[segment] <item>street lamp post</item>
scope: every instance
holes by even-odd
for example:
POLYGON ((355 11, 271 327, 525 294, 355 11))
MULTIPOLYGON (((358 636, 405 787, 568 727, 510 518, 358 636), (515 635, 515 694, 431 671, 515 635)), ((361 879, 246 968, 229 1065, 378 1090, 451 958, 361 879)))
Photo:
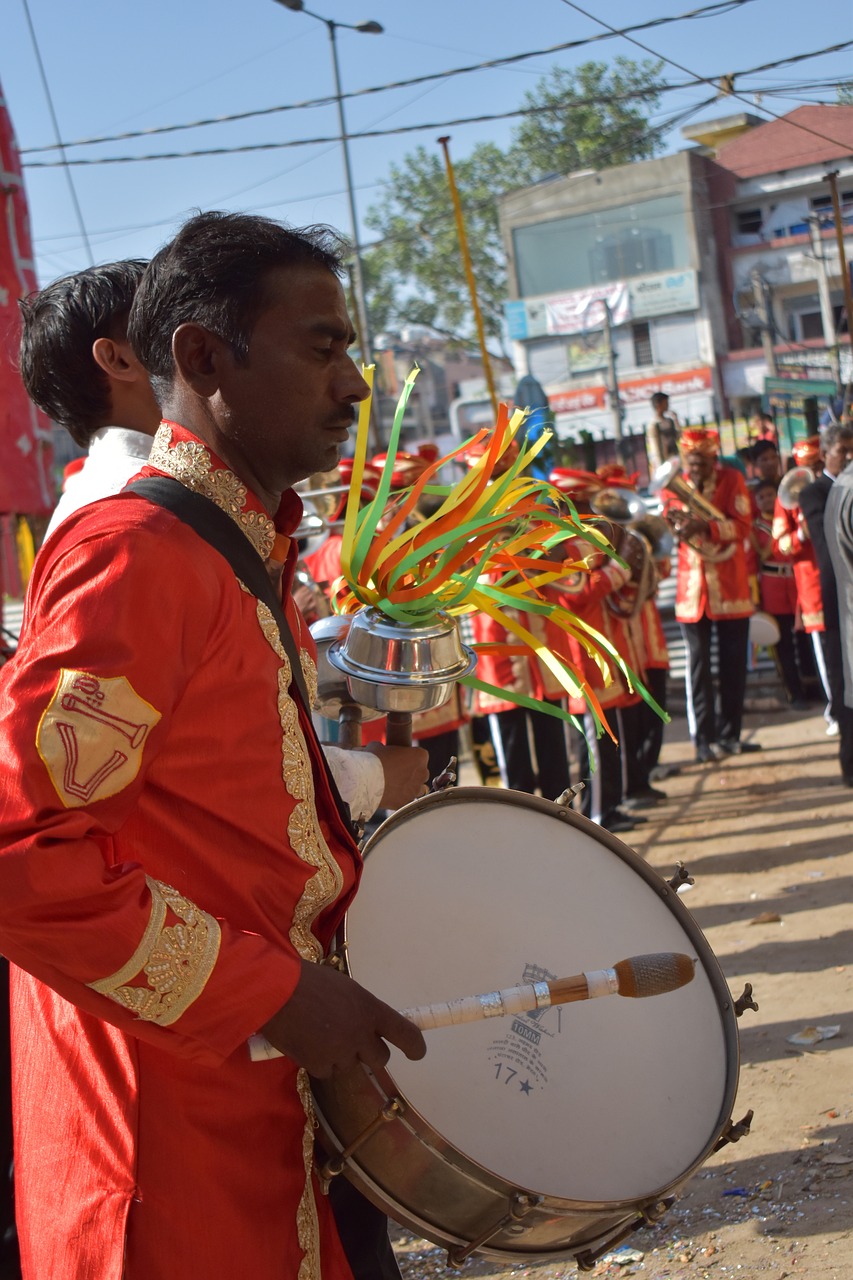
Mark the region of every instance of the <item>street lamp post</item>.
POLYGON ((331 49, 336 100, 354 249, 353 282, 363 364, 373 363, 373 345, 365 294, 364 277, 351 166, 336 41, 336 29, 343 28, 367 34, 381 34, 384 29, 378 22, 366 20, 353 24, 334 21, 305 8, 303 0, 275 0, 279 4, 292 11, 301 12, 323 23, 328 31, 331 49))

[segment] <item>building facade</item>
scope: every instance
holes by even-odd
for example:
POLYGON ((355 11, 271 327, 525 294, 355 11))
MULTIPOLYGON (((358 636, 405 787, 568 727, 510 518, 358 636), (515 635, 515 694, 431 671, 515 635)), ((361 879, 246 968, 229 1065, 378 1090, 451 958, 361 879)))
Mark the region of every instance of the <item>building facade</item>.
POLYGON ((518 376, 531 373, 546 389, 561 435, 576 439, 586 431, 596 440, 614 436, 618 426, 612 383, 618 382, 620 426, 629 435, 649 423, 651 393, 664 390, 681 421, 693 423, 754 412, 765 396, 765 378, 849 376, 849 338, 838 334, 844 295, 826 169, 837 170, 845 230, 853 238, 853 107, 801 107, 782 120, 765 123, 745 112, 683 130, 694 146, 672 155, 597 172, 577 173, 510 193, 500 201, 500 219, 509 268, 509 297, 505 314, 518 376))

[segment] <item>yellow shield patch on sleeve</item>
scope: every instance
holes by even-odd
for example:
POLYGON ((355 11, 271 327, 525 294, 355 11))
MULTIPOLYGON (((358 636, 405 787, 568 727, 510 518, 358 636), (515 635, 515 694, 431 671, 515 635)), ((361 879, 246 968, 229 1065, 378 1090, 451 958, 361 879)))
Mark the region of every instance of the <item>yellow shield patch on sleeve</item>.
POLYGON ((82 671, 63 669, 53 696, 39 724, 36 745, 64 807, 78 807, 117 794, 132 782, 140 768, 145 743, 151 730, 161 718, 161 714, 137 694, 125 677, 97 677, 82 671))

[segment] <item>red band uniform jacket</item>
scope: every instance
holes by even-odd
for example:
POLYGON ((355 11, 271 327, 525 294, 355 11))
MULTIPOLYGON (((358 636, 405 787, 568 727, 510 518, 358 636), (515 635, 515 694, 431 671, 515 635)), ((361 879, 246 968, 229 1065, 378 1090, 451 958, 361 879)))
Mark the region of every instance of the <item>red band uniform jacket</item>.
POLYGON ((773 546, 772 553, 774 558, 792 565, 797 598, 804 630, 808 633, 824 631, 825 626, 820 575, 813 546, 801 524, 801 514, 799 508, 785 509, 777 498, 772 524, 773 546))
MULTIPOLYGON (((685 623, 697 622, 704 616, 713 620, 749 617, 754 611, 750 591, 744 543, 751 530, 750 502, 744 478, 737 469, 716 463, 713 474, 702 490, 702 496, 711 502, 724 518, 710 521, 709 536, 703 540, 707 548, 726 557, 716 560, 703 558, 697 550, 684 541, 679 543, 675 611, 677 621, 685 623)), ((664 515, 684 504, 674 495, 664 490, 664 515)), ((694 488, 685 474, 682 478, 689 487, 694 488)))
MULTIPOLYGON (((326 951, 359 878, 360 856, 332 798, 310 720, 290 695, 290 667, 271 613, 238 582, 226 561, 174 515, 131 493, 88 506, 61 525, 39 554, 30 589, 21 645, 0 678, 0 728, 5 775, 0 814, 0 946, 13 963, 13 1063, 16 1116, 16 1190, 25 1276, 47 1280, 162 1280, 197 1275, 303 1280, 350 1276, 325 1199, 317 1194, 312 1166, 314 1123, 308 1078, 289 1058, 251 1063, 246 1042, 292 995, 303 960, 318 961, 326 951)), ((286 493, 276 521, 204 445, 178 426, 162 425, 144 474, 169 473, 226 510, 265 558, 277 533, 295 530, 302 507, 286 493)), ((283 595, 309 691, 316 677, 310 637, 289 597, 297 550, 292 544, 283 569, 283 595)))

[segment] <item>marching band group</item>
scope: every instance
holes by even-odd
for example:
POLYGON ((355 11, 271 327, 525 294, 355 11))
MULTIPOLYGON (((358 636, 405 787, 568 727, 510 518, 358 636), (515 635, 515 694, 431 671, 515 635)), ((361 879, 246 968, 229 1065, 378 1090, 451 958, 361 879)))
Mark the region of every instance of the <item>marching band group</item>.
MULTIPOLYGON (((555 467, 548 479, 584 519, 589 519, 612 541, 613 556, 577 538, 560 550, 565 561, 586 560, 591 572, 570 572, 561 582, 543 589, 607 639, 664 710, 670 659, 656 597, 660 583, 676 569, 675 615, 685 640, 687 716, 697 764, 761 749, 741 736, 753 616, 759 611, 770 632, 755 628, 757 641, 770 644, 787 704, 795 711, 808 710, 817 675, 826 704, 827 733, 842 737, 842 776, 851 778, 840 669, 823 596, 833 589, 819 569, 820 521, 814 542, 800 503, 818 497, 853 453, 853 429, 835 426, 792 446, 793 470, 782 480, 782 461, 774 443, 762 439, 748 454, 754 475, 747 480, 740 459, 721 459, 719 435, 714 428, 684 428, 678 438, 678 455, 656 473, 662 515, 650 515, 637 491, 638 476, 611 462, 593 472, 555 467), (712 639, 716 640, 716 666, 712 662, 712 639)), ((646 820, 640 812, 667 798, 654 784, 676 768, 659 764, 665 722, 616 668, 606 677, 577 640, 542 621, 540 641, 582 673, 613 726, 615 739, 600 734, 584 699, 567 697, 550 669, 531 653, 482 652, 477 676, 507 694, 569 707, 577 727, 497 693, 476 692, 467 701, 458 687, 450 703, 415 718, 414 737, 429 751, 432 775, 439 774, 459 751, 459 730, 467 723, 481 780, 554 798, 579 779, 585 783, 579 802, 583 813, 614 833, 625 833, 646 820)), ((306 574, 297 599, 310 616, 319 616, 341 572, 339 527, 352 475, 352 463, 344 458, 334 479, 341 497, 330 514, 331 531, 303 557, 306 574)), ((417 453, 398 454, 392 481, 394 490, 412 484, 434 456, 434 445, 421 445, 417 453)), ((511 636, 494 618, 478 613, 468 621, 474 641, 507 645, 511 636)), ((362 500, 374 498, 385 457, 379 454, 367 466, 362 483, 362 500)), ((382 736, 382 723, 364 726, 374 736, 382 736)), ((480 445, 466 458, 470 466, 483 451, 480 445)))

